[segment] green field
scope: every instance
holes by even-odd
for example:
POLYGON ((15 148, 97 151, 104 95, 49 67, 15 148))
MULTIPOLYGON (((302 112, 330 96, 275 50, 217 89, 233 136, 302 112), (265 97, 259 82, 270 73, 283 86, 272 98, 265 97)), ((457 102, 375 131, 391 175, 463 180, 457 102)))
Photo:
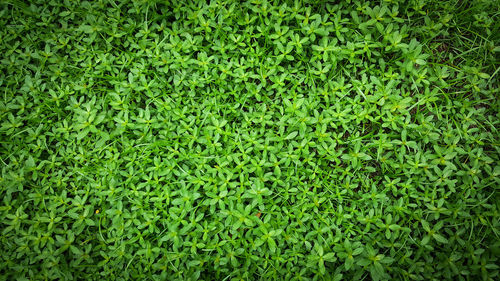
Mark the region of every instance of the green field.
POLYGON ((285 1, 144 1, 2 0, 0 10, 0 280, 428 280, 500 280, 500 117, 499 108, 500 48, 500 4, 499 0, 285 1))

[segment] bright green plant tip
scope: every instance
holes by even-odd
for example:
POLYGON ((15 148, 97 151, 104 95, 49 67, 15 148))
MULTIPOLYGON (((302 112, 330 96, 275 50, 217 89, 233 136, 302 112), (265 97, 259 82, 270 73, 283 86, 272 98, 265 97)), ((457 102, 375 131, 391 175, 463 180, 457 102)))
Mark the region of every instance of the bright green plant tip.
POLYGON ((499 280, 500 253, 500 142, 499 131, 500 26, 499 1, 420 0, 416 1, 124 1, 112 0, 82 1, 8 0, 0 3, 0 233, 0 280, 453 280, 499 280))

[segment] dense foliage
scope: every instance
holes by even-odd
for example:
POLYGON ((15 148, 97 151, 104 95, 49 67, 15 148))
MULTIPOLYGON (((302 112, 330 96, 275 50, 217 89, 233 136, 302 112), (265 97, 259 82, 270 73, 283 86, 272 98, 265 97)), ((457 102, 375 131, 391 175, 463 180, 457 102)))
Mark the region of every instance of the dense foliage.
POLYGON ((0 280, 78 279, 231 280, 386 280, 498 280, 500 259, 499 73, 500 30, 499 1, 273 1, 123 1, 115 0, 83 1, 8 1, 0 3, 0 280))

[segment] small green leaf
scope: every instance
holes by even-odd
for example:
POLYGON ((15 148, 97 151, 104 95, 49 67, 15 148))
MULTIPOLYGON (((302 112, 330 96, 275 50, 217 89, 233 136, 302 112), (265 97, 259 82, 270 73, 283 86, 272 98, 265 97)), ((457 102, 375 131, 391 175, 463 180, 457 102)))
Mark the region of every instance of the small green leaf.
POLYGON ((433 238, 437 240, 436 241, 440 242, 441 243, 448 244, 448 240, 439 234, 435 234, 437 233, 433 234, 433 238))
POLYGON ((298 133, 299 132, 295 131, 289 134, 285 137, 285 140, 290 140, 295 138, 298 134, 298 133))

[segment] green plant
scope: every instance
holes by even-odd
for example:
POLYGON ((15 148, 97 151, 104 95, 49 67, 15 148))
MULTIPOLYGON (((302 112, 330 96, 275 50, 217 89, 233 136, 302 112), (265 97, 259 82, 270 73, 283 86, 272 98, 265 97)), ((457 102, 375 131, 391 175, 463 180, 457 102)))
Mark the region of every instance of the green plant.
POLYGON ((500 206, 499 107, 498 95, 500 28, 498 1, 401 1, 247 1, 44 1, 8 1, 0 3, 0 174, 0 280, 76 279, 231 280, 359 280, 410 279, 497 280, 499 275, 500 235, 499 210, 500 206))

